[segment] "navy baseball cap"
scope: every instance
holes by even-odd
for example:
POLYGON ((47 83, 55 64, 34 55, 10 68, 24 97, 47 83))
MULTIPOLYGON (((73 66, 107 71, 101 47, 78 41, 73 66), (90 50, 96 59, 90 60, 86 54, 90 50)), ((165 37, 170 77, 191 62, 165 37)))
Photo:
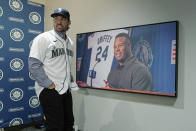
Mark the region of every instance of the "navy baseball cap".
POLYGON ((53 18, 57 16, 63 16, 65 18, 70 19, 70 15, 69 11, 63 8, 59 8, 55 9, 53 14, 51 14, 51 18, 52 16, 53 18))

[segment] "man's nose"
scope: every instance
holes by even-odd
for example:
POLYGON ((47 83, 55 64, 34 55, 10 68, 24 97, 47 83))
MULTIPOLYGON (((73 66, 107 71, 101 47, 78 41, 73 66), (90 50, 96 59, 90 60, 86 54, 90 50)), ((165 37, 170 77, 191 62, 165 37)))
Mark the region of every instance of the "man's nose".
POLYGON ((59 20, 58 19, 57 24, 61 24, 61 20, 59 20))
POLYGON ((118 51, 119 49, 119 47, 117 45, 115 48, 115 51, 118 51))

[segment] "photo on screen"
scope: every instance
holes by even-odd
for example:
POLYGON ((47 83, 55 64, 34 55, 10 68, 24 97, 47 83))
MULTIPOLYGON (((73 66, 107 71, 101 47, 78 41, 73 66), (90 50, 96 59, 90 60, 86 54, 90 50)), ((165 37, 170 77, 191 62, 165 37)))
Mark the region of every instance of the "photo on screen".
POLYGON ((178 44, 177 40, 178 36, 178 21, 171 21, 169 22, 158 23, 152 24, 144 25, 105 30, 77 34, 76 38, 77 44, 76 67, 76 80, 78 84, 81 88, 88 88, 105 90, 125 92, 148 94, 157 95, 177 97, 177 50, 178 44))

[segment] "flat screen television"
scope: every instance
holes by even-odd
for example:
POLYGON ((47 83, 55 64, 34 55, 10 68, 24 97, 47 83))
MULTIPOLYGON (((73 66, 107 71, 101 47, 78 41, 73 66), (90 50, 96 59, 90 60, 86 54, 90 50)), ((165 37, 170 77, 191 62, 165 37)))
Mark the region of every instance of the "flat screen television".
POLYGON ((170 21, 168 22, 156 23, 152 24, 135 26, 112 29, 97 31, 82 33, 77 34, 76 39, 77 43, 76 62, 76 80, 78 84, 81 88, 87 88, 114 91, 137 93, 157 95, 177 97, 177 71, 178 27, 178 21, 170 21))

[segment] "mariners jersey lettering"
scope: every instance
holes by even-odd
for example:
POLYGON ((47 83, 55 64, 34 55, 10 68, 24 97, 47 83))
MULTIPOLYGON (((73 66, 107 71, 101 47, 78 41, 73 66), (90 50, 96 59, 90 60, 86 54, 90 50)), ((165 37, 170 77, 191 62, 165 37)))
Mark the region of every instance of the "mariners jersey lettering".
POLYGON ((118 29, 120 30, 114 30, 102 32, 98 32, 94 33, 88 37, 88 49, 92 49, 90 62, 89 73, 90 74, 93 70, 95 72, 93 79, 92 76, 88 75, 87 82, 88 85, 91 86, 100 88, 105 86, 104 80, 106 80, 111 68, 113 59, 114 57, 114 52, 113 48, 115 37, 118 34, 123 32, 126 33, 129 31, 122 29, 118 29))
POLYGON ((62 55, 66 54, 65 53, 65 52, 64 48, 59 48, 52 50, 52 58, 62 55))

